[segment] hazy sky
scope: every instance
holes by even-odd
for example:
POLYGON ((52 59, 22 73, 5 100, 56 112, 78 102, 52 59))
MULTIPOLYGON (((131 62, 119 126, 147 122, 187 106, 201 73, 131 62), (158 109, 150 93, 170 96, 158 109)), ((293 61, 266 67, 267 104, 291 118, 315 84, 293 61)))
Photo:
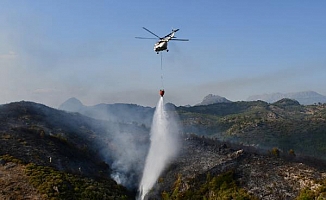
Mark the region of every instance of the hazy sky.
POLYGON ((310 90, 326 95, 326 0, 304 1, 299 0, 243 1, 191 1, 145 1, 101 0, 94 1, 74 0, 0 0, 0 104, 23 100, 41 103, 53 107, 57 107, 70 97, 76 97, 87 105, 102 103, 133 103, 146 106, 155 106, 159 98, 158 92, 161 87, 161 75, 160 56, 153 51, 154 40, 137 40, 134 36, 151 37, 149 33, 143 30, 143 26, 161 36, 168 34, 172 28, 181 28, 176 36, 180 38, 188 38, 190 42, 169 42, 170 52, 163 52, 163 67, 165 100, 177 105, 198 104, 208 93, 219 95, 234 101, 245 100, 251 95, 278 92, 294 92, 310 90))

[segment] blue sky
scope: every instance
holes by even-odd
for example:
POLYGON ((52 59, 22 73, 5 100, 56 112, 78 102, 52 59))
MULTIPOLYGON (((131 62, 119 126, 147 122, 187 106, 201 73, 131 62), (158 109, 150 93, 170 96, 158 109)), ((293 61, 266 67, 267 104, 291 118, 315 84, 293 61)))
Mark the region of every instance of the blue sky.
POLYGON ((95 1, 73 0, 67 1, 33 0, 27 1, 1 0, 0 8, 0 104, 23 100, 38 102, 57 108, 61 103, 71 97, 76 97, 87 105, 102 103, 132 103, 148 106, 155 106, 159 97, 158 92, 161 87, 161 79, 160 56, 153 51, 154 40, 137 40, 134 36, 149 37, 152 36, 141 28, 145 27, 161 36, 168 34, 173 27, 181 30, 175 35, 180 38, 188 38, 190 42, 169 42, 169 52, 163 52, 163 67, 164 87, 166 91, 165 100, 178 105, 197 104, 208 94, 220 95, 234 101, 245 100, 252 95, 279 92, 294 92, 310 90, 326 95, 326 1, 275 0, 271 1, 173 1, 95 1))

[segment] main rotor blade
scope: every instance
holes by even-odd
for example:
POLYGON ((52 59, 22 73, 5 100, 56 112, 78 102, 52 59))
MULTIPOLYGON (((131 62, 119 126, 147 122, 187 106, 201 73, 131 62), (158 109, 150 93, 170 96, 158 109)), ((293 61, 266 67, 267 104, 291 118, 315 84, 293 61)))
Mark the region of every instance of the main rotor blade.
POLYGON ((146 28, 144 27, 142 27, 142 28, 150 33, 160 39, 162 39, 160 37, 146 28))
POLYGON ((157 40, 157 38, 152 38, 140 37, 134 37, 137 39, 153 39, 157 40))
POLYGON ((176 39, 173 38, 169 40, 182 41, 189 41, 189 39, 176 39))

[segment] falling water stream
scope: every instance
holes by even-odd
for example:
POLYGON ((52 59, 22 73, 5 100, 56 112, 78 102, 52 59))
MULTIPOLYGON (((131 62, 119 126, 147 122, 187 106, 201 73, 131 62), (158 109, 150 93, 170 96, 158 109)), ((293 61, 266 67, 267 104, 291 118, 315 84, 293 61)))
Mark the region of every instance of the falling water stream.
POLYGON ((164 106, 163 97, 160 97, 159 101, 156 108, 153 119, 150 134, 150 138, 151 142, 148 154, 146 160, 145 166, 139 188, 139 199, 143 200, 154 185, 162 172, 171 159, 176 155, 178 148, 177 136, 179 131, 178 124, 176 118, 170 113, 165 110, 164 106))

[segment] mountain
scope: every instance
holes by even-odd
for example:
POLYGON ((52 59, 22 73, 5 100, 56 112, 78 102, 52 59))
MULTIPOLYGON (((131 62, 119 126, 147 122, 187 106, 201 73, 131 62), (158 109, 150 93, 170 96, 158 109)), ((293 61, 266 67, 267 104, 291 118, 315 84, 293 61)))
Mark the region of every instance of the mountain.
POLYGON ((107 120, 114 122, 129 123, 133 123, 141 125, 145 125, 147 127, 151 127, 152 117, 154 112, 154 108, 149 107, 145 107, 134 104, 125 104, 121 103, 109 104, 99 104, 92 106, 87 106, 83 105, 81 101, 75 98, 70 98, 59 106, 59 109, 71 112, 77 112, 86 116, 88 116, 96 119, 107 120))
MULTIPOLYGON (((325 196, 326 180, 324 175, 326 167, 326 140, 325 136, 326 124, 326 104, 302 105, 296 100, 282 99, 272 104, 261 101, 219 103, 201 106, 185 107, 168 104, 166 112, 177 112, 183 129, 179 140, 181 150, 175 159, 170 162, 149 194, 148 199, 321 199, 325 196)), ((0 189, 1 187, 0 199, 14 199, 28 197, 32 199, 135 199, 136 192, 149 146, 149 128, 138 123, 126 123, 95 119, 78 113, 54 109, 37 103, 23 101, 0 105, 0 189)))
POLYGON ((208 105, 218 103, 228 103, 232 102, 224 97, 222 97, 218 95, 209 94, 208 96, 207 94, 206 98, 205 96, 202 102, 198 104, 195 105, 197 106, 204 105, 208 105))
POLYGON ((81 101, 74 97, 71 98, 67 100, 58 107, 60 108, 58 109, 67 111, 72 112, 77 112, 81 111, 86 108, 85 107, 82 103, 81 101))
POLYGON ((310 105, 318 103, 326 103, 326 96, 324 96, 316 92, 312 91, 302 91, 304 92, 288 93, 275 93, 269 94, 257 95, 251 96, 246 99, 249 101, 253 101, 260 100, 265 101, 269 103, 272 103, 277 101, 283 98, 295 99, 296 100, 301 104, 306 105, 310 105))

